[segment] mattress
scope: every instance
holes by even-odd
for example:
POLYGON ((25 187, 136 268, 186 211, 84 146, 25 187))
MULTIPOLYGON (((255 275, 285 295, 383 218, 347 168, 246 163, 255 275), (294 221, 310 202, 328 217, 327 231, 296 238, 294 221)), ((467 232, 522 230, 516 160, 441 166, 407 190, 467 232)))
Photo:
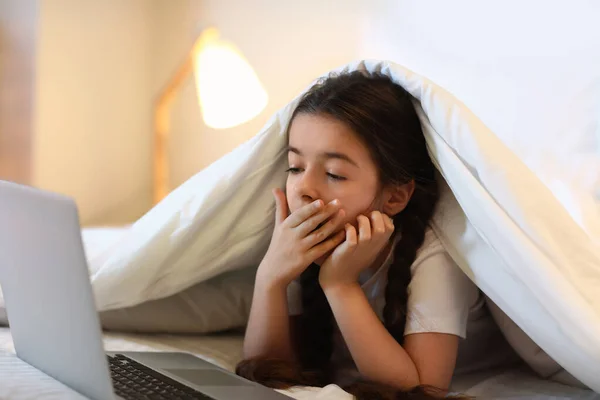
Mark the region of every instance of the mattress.
MULTIPOLYGON (((479 399, 543 400, 541 399, 600 400, 600 395, 593 392, 570 387, 537 378, 531 371, 524 367, 518 367, 509 369, 489 371, 455 377, 452 389, 475 396, 479 399)), ((188 352, 232 371, 242 353, 242 336, 238 334, 224 334, 197 336, 189 335, 165 335, 104 333, 104 346, 109 351, 179 351, 188 352)), ((0 328, 0 399, 22 400, 35 399, 43 400, 58 399, 82 399, 84 398, 13 356, 14 350, 12 339, 8 328, 0 328)), ((331 386, 321 390, 297 389, 285 393, 298 399, 342 400, 351 399, 350 396, 331 386)))

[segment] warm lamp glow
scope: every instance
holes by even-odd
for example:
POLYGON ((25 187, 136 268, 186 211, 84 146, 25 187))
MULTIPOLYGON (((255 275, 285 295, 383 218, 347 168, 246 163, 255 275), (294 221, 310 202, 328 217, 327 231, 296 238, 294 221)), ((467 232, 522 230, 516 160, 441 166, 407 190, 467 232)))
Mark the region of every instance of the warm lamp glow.
POLYGON ((154 115, 154 157, 153 168, 154 202, 158 203, 170 192, 169 177, 169 160, 168 156, 171 106, 176 96, 191 74, 195 75, 199 102, 202 116, 207 126, 220 129, 232 127, 243 123, 253 118, 263 110, 269 100, 266 93, 252 68, 238 50, 231 44, 220 40, 218 32, 215 28, 208 28, 203 31, 189 51, 185 60, 175 72, 157 98, 154 115))
POLYGON ((268 101, 268 97, 256 74, 245 58, 232 44, 218 39, 218 34, 214 28, 209 28, 203 35, 203 39, 199 41, 194 58, 194 71, 198 96, 203 119, 207 126, 220 129, 236 126, 252 119, 264 109, 268 101))

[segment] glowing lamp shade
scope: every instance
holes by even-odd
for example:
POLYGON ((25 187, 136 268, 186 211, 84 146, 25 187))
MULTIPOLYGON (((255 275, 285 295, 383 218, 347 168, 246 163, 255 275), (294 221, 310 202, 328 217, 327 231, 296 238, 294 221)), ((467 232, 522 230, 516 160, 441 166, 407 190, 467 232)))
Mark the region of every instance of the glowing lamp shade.
POLYGON ((195 75, 197 92, 202 118, 207 126, 219 129, 229 128, 243 123, 252 119, 264 109, 268 101, 268 97, 253 69, 238 50, 230 43, 220 40, 217 29, 211 27, 203 30, 189 50, 184 61, 170 78, 156 100, 154 114, 154 136, 153 193, 155 203, 159 202, 170 192, 169 175, 169 152, 171 108, 177 94, 191 75, 195 75))
POLYGON ((229 128, 243 123, 252 119, 264 109, 268 101, 268 97, 266 92, 253 69, 240 52, 230 43, 218 40, 217 31, 207 32, 206 39, 201 42, 194 58, 194 71, 196 82, 196 87, 203 119, 207 126, 219 129, 229 128))

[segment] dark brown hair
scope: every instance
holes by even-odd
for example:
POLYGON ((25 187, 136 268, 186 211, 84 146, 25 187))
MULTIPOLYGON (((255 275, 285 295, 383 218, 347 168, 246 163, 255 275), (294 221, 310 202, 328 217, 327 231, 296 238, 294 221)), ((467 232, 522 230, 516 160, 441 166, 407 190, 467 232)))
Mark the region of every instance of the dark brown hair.
MULTIPOLYGON (((371 156, 378 168, 380 185, 404 184, 414 180, 415 190, 406 208, 393 218, 397 233, 401 235, 394 249, 394 260, 389 269, 385 297, 386 302, 383 313, 385 327, 401 345, 404 340, 404 330, 406 322, 407 289, 411 276, 410 268, 424 240, 425 231, 439 197, 434 166, 429 156, 424 135, 410 94, 385 75, 366 75, 357 71, 350 73, 330 76, 313 86, 301 99, 290 120, 300 113, 328 116, 347 124, 370 151, 371 156)), ((294 385, 323 386, 332 382, 331 368, 328 368, 333 349, 334 317, 318 281, 319 267, 313 264, 300 277, 303 311, 296 326, 295 336, 299 365, 294 365, 278 360, 243 360, 235 371, 240 375, 273 388, 286 388, 294 385)), ((431 399, 436 390, 432 388, 418 387, 410 391, 404 391, 378 384, 361 381, 343 388, 360 399, 431 399)))

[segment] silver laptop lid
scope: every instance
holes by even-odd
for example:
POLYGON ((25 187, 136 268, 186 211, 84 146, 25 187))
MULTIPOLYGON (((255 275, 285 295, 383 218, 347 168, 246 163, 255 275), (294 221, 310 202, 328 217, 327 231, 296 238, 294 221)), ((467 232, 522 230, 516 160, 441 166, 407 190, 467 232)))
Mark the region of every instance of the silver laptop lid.
POLYGON ((102 340, 100 323, 96 310, 84 252, 76 206, 72 200, 66 197, 7 182, 0 180, 0 279, 14 344, 18 357, 84 395, 95 400, 114 399, 113 391, 102 340))

